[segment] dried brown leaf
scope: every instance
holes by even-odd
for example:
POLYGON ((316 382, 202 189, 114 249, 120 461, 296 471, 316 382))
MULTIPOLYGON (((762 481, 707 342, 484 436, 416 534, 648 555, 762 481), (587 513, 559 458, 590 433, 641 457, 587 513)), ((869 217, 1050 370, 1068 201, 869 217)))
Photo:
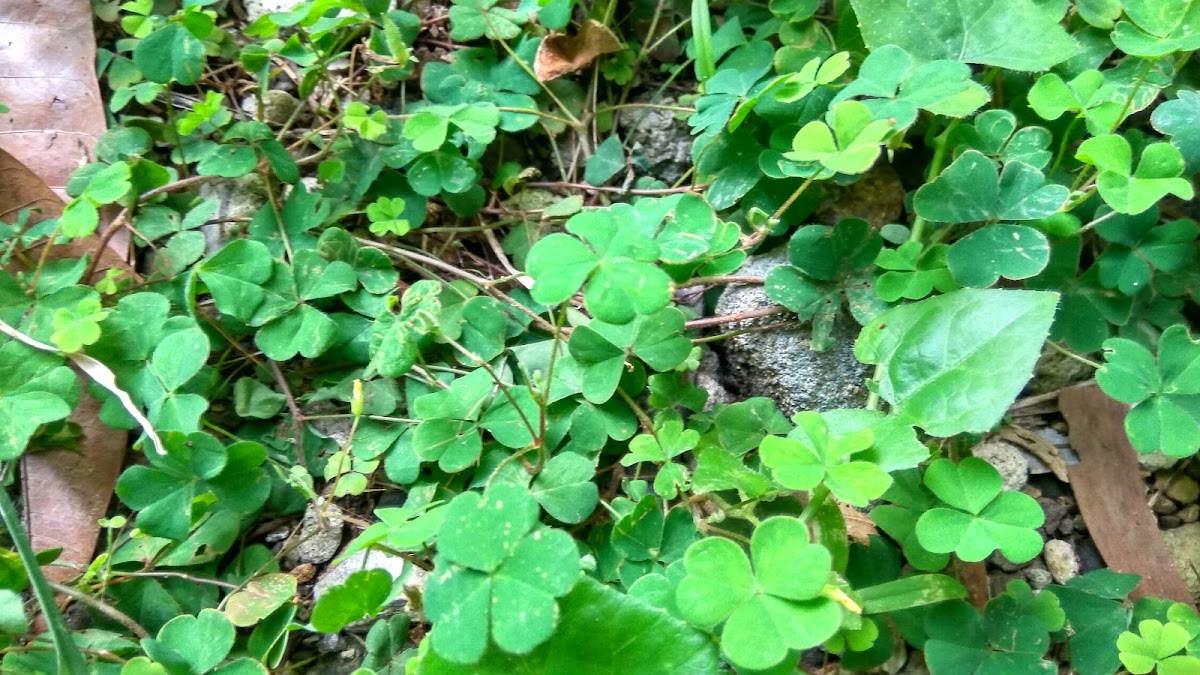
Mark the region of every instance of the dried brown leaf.
POLYGON ((576 36, 556 33, 544 38, 537 51, 534 64, 534 71, 538 81, 547 82, 590 65, 597 57, 623 50, 623 44, 609 28, 594 20, 588 20, 576 36))

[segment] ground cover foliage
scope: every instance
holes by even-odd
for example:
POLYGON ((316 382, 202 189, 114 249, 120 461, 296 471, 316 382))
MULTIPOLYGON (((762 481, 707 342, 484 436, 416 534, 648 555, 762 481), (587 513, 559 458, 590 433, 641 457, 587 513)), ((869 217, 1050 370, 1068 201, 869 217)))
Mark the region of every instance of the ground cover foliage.
POLYGON ((70 586, 93 612, 88 628, 67 628, 5 494, 0 505, 14 548, 0 556, 0 628, 4 668, 13 672, 256 673, 305 669, 294 648, 304 635, 365 628, 361 673, 794 673, 805 650, 849 671, 871 670, 906 649, 921 650, 932 674, 1055 672, 1061 662, 1081 673, 1193 673, 1200 669, 1200 618, 1185 604, 1127 598, 1138 579, 1102 569, 1038 592, 1019 581, 978 609, 955 574, 995 552, 1016 563, 1040 554, 1042 509, 965 450, 999 423, 1028 380, 1044 344, 1096 361, 1098 385, 1131 408, 1125 427, 1136 450, 1186 458, 1200 449, 1200 344, 1191 339, 1197 224, 1186 215, 1200 161, 1200 97, 1191 52, 1200 46, 1200 4, 1186 0, 781 0, 727 3, 454 0, 447 5, 366 0, 309 0, 246 24, 225 1, 93 1, 99 20, 114 37, 99 59, 112 121, 92 163, 75 172, 63 216, 29 225, 27 211, 0 222, 6 272, 0 275, 0 460, 71 442, 80 381, 101 401, 102 422, 140 435, 96 559, 70 586), (764 397, 710 406, 691 378, 712 335, 678 289, 755 282, 827 350, 836 324, 862 326, 853 353, 874 369, 866 408, 782 415, 764 397), (360 529, 341 557, 373 548, 428 574, 415 590, 381 569, 362 569, 312 603, 281 563, 289 546, 264 546, 262 524, 294 521, 309 504, 353 514, 360 529), (673 186, 632 165, 618 112, 669 111, 691 127, 693 167, 673 186), (907 219, 877 227, 857 218, 818 225, 812 215, 828 194, 887 162, 903 170, 907 219), (102 238, 126 227, 141 255, 142 273, 92 276, 95 256, 57 261, 27 253, 40 243, 102 238), (224 218, 203 187, 255 175, 265 201, 246 217, 224 218), (785 245, 788 261, 760 280, 737 276, 748 254, 785 245), (288 79, 299 104, 278 120, 263 115, 273 87, 288 79), (851 540, 846 507, 862 508, 879 531, 851 540), (34 635, 29 619, 39 604, 49 630, 34 635), (234 237, 205 237, 212 225, 234 227, 234 237), (412 612, 380 616, 399 597, 412 612), (345 422, 345 435, 330 438, 328 421, 345 422))

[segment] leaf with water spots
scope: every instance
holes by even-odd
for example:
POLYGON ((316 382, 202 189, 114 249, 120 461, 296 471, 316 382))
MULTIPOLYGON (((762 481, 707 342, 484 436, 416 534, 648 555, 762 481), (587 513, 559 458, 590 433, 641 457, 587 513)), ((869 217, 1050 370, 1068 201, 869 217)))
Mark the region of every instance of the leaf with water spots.
POLYGON ((490 642, 509 654, 527 654, 554 634, 559 614, 557 599, 571 590, 579 576, 579 555, 568 533, 538 525, 538 504, 525 486, 498 483, 482 495, 476 492, 461 493, 449 506, 439 533, 439 554, 426 588, 425 609, 433 625, 430 644, 440 657, 456 663, 473 664, 482 658, 490 642))

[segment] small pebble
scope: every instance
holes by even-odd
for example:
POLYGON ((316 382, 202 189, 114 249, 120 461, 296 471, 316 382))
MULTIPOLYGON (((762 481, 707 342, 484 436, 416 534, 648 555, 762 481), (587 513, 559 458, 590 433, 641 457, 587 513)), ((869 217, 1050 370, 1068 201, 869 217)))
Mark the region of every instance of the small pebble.
POLYGON ((1176 514, 1182 523, 1192 523, 1200 520, 1200 504, 1190 504, 1181 510, 1176 514))
POLYGON ((1174 514, 1178 509, 1179 506, 1159 493, 1151 507, 1153 512, 1160 515, 1167 515, 1174 514))
POLYGON ((1166 495, 1177 502, 1184 504, 1188 504, 1195 503, 1200 496, 1200 484, 1194 479, 1186 475, 1177 475, 1166 490, 1166 495))
POLYGON ((1080 560, 1073 546, 1064 540, 1053 539, 1046 542, 1043 553, 1046 566, 1056 582, 1061 584, 1065 583, 1079 574, 1080 560))
POLYGON ((995 440, 982 443, 971 450, 973 456, 986 461, 994 467, 1001 475, 1004 489, 1010 491, 1018 491, 1026 485, 1028 481, 1029 467, 1021 450, 1008 442, 995 440))
POLYGON ((1034 590, 1039 590, 1047 586, 1053 582, 1053 576, 1048 570, 1036 567, 1031 567, 1025 570, 1025 575, 1031 586, 1034 590))

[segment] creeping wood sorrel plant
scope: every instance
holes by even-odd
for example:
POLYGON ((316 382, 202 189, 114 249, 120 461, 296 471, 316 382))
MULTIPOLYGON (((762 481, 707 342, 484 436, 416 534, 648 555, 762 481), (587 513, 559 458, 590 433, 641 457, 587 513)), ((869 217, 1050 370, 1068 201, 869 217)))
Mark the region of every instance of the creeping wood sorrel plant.
POLYGON ((7 212, 0 227, 0 461, 72 442, 81 382, 100 402, 103 423, 144 434, 119 482, 99 555, 70 585, 51 588, 37 569, 55 556, 31 550, 7 493, 0 506, 14 552, 0 553, 0 648, 5 672, 225 673, 301 672, 310 666, 312 633, 364 632, 358 673, 794 673, 803 651, 818 648, 848 671, 868 670, 907 650, 921 650, 933 675, 1054 673, 1061 661, 1080 673, 1196 673, 1200 666, 1200 620, 1188 606, 1150 599, 1125 604, 1138 578, 1101 569, 1036 592, 1018 580, 980 609, 968 602, 957 572, 994 554, 1021 564, 1042 552, 1042 508, 964 450, 1001 423, 1046 345, 1096 366, 1099 386, 1131 408, 1125 426, 1136 450, 1186 458, 1200 449, 1200 348, 1187 327, 1198 287, 1192 177, 1200 167, 1200 94, 1191 52, 1200 46, 1200 3, 1187 0, 779 0, 709 4, 634 0, 452 0, 448 3, 310 0, 242 24, 222 0, 92 0, 109 40, 99 59, 112 122, 91 163, 75 172, 63 216, 30 225, 29 212, 7 212), (677 290, 761 283, 779 318, 804 323, 816 350, 833 348, 838 325, 859 331, 853 355, 873 368, 866 407, 780 414, 766 397, 711 405, 692 377, 720 326, 744 317, 700 317, 677 290), (304 537, 263 538, 306 510, 357 528, 337 559, 403 562, 404 574, 362 562, 313 599, 292 554, 304 537), (905 216, 887 224, 814 215, 833 194, 890 165, 901 175, 905 216), (691 129, 691 166, 675 186, 662 182, 631 139, 647 114, 691 129), (124 227, 138 250, 141 274, 93 277, 95 257, 59 260, 29 251, 74 239, 102 243, 124 227), (748 255, 781 247, 787 260, 761 279, 738 274, 748 255), (54 589, 89 609, 91 624, 70 631, 53 603, 54 589), (585 66, 576 77, 536 77, 554 57, 585 66), (50 631, 32 635, 25 589, 32 587, 50 631), (849 538, 846 517, 867 515, 877 530, 849 538), (235 187, 251 204, 233 211, 235 187), (102 227, 103 206, 120 214, 102 227))

